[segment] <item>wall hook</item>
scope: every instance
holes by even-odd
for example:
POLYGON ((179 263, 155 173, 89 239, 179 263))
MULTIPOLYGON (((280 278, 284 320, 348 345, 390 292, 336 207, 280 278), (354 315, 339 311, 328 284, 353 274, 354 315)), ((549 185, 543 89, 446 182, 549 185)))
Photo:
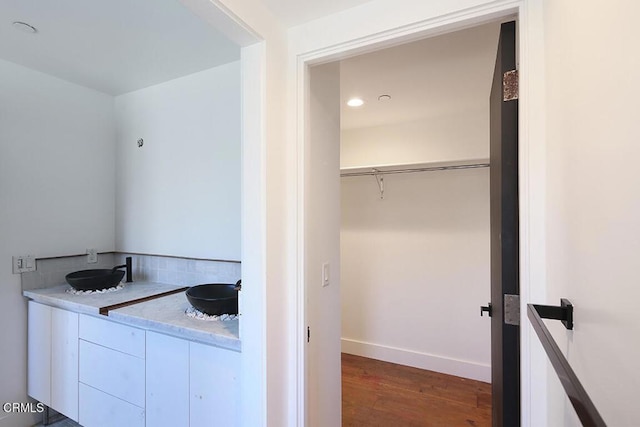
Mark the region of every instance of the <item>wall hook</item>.
POLYGON ((384 178, 378 174, 378 170, 374 168, 373 170, 372 168, 373 173, 378 185, 380 193, 380 199, 384 199, 384 178))
POLYGON ((141 148, 143 146, 144 142, 145 141, 141 138, 137 140, 138 149, 139 148, 141 148))

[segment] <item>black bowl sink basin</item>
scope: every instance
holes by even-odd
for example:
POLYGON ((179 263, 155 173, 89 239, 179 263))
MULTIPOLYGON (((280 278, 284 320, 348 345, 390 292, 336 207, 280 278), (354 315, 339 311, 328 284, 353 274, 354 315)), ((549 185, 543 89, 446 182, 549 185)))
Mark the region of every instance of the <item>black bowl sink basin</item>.
POLYGON ((233 314, 238 314, 238 286, 233 284, 202 284, 188 288, 185 293, 188 300, 194 308, 206 314, 212 315, 233 314))
POLYGON ((65 276, 67 283, 77 290, 88 291, 99 290, 113 287, 118 285, 125 275, 125 271, 121 270, 103 269, 92 269, 88 270, 83 270, 70 273, 65 276))

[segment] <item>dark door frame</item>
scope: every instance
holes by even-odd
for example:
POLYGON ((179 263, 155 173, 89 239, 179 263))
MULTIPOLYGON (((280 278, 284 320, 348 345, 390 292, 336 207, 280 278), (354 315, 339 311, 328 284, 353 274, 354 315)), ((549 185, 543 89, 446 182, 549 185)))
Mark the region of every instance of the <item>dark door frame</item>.
POLYGON ((519 314, 519 310, 511 308, 511 303, 519 306, 519 208, 518 175, 518 110, 516 48, 516 21, 501 24, 490 101, 490 155, 491 279, 491 344, 492 388, 492 423, 494 427, 515 427, 520 425, 520 318, 513 319, 510 312, 519 314))

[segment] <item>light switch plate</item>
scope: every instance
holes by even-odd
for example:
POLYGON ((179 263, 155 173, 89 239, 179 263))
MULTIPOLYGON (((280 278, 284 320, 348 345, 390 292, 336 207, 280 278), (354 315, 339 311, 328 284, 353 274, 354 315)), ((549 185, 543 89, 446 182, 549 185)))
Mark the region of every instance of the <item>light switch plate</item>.
POLYGON ((322 266, 322 286, 325 287, 329 285, 330 283, 330 264, 325 262, 322 266))
POLYGON ((34 255, 23 255, 21 256, 12 256, 12 270, 13 274, 20 274, 20 273, 36 271, 36 263, 34 255))

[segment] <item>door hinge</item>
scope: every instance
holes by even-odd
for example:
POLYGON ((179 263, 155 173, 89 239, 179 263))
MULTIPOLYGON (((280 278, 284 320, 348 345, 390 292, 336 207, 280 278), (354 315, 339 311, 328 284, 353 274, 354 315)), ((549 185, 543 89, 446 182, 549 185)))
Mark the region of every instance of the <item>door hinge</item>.
POLYGON ((518 70, 512 70, 504 73, 503 76, 503 101, 517 100, 519 96, 519 85, 518 70))
POLYGON ((307 341, 309 344, 310 340, 310 328, 308 325, 307 330, 307 341))
POLYGON ((504 323, 510 325, 520 325, 520 302, 519 295, 504 294, 504 323))

